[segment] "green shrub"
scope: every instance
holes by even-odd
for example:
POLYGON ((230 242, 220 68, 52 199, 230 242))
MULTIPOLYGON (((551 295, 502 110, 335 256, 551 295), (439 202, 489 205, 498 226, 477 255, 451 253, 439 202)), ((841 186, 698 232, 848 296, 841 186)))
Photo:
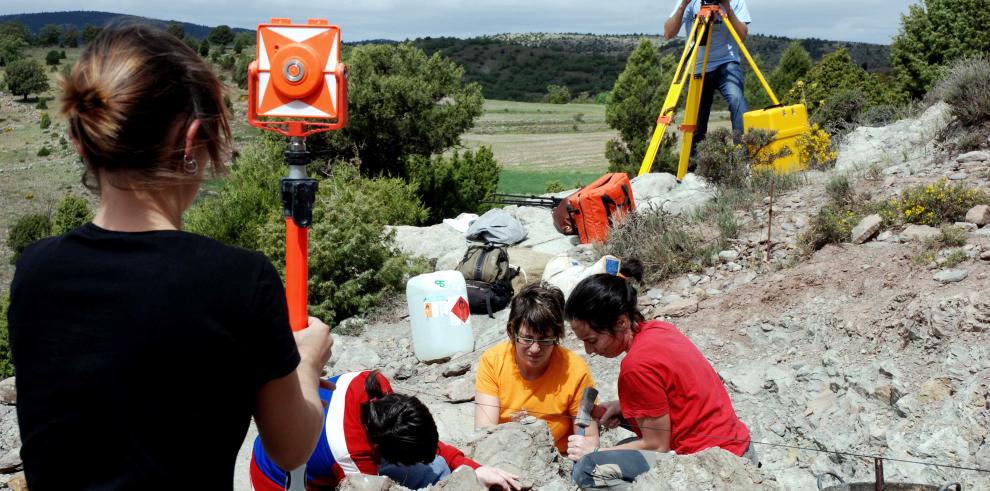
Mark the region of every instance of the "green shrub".
POLYGON ((812 116, 811 123, 818 124, 826 131, 831 134, 842 134, 854 129, 862 113, 866 108, 868 104, 865 94, 858 88, 840 90, 829 95, 821 106, 812 116))
POLYGON ((51 125, 51 121, 50 117, 47 112, 41 114, 39 125, 42 130, 48 129, 51 125))
POLYGON ((185 228, 189 231, 210 237, 225 243, 253 250, 260 250, 259 230, 272 216, 281 217, 280 188, 279 179, 286 173, 282 153, 286 145, 276 137, 267 136, 244 148, 224 180, 222 189, 214 196, 196 202, 185 214, 185 228))
POLYGON ((545 101, 554 104, 568 104, 571 100, 571 95, 570 90, 565 86, 552 84, 547 86, 547 93, 545 97, 545 101))
MULTIPOLYGON (((401 289, 409 275, 425 271, 422 267, 408 267, 409 259, 394 248, 394 233, 385 228, 385 223, 399 221, 413 222, 425 214, 410 186, 397 179, 368 179, 360 177, 357 169, 345 165, 337 168, 330 177, 323 180, 315 203, 313 222, 309 237, 309 292, 310 314, 320 318, 332 326, 349 317, 365 313, 380 303, 385 296, 401 289)), ((284 220, 278 215, 269 215, 269 219, 260 230, 261 249, 279 269, 284 269, 284 220)))
POLYGON ((481 147, 475 152, 467 151, 460 153, 456 151, 448 157, 438 156, 431 158, 416 156, 409 158, 406 165, 411 181, 416 185, 423 204, 429 208, 429 220, 434 223, 464 212, 483 212, 490 206, 480 203, 495 192, 501 168, 489 147, 481 147))
POLYGON ((52 224, 52 231, 53 235, 60 235, 72 230, 84 224, 92 219, 93 215, 90 209, 89 204, 84 198, 73 194, 70 194, 61 201, 55 211, 54 218, 52 224))
POLYGON ((963 126, 968 128, 977 127, 990 121, 990 58, 985 55, 958 61, 947 69, 935 89, 936 97, 943 100, 951 106, 951 112, 963 126))
POLYGON ((3 379, 15 376, 15 371, 9 341, 9 329, 7 315, 9 307, 9 293, 5 292, 0 298, 0 379, 3 379))
POLYGON ((62 58, 59 52, 55 50, 51 50, 46 54, 45 58, 46 64, 54 66, 59 64, 62 58))
POLYGON ((46 146, 43 146, 37 153, 36 155, 40 157, 44 157, 49 156, 51 152, 50 151, 46 146))
POLYGON ((638 258, 644 265, 644 282, 652 284, 681 273, 698 270, 717 250, 718 239, 716 233, 699 226, 696 222, 682 215, 675 216, 660 208, 652 208, 622 217, 610 232, 608 243, 599 246, 599 252, 623 258, 638 258))
POLYGON ((742 136, 738 144, 729 128, 719 128, 709 132, 704 140, 697 145, 696 159, 697 165, 697 174, 716 186, 728 186, 743 187, 747 186, 749 177, 753 172, 754 168, 772 165, 775 160, 790 154, 790 150, 786 148, 773 152, 769 151, 775 133, 762 130, 753 130, 742 136))
POLYGON ((831 203, 826 205, 811 219, 808 229, 801 237, 800 241, 806 250, 810 252, 820 249, 828 244, 847 242, 851 240, 851 231, 863 218, 862 214, 844 207, 831 203))
POLYGON ((847 175, 833 175, 826 184, 826 194, 830 202, 842 205, 849 205, 853 204, 855 197, 855 192, 847 175))
POLYGON ((945 262, 941 265, 946 268, 953 268, 964 262, 970 258, 966 254, 963 250, 956 249, 947 254, 945 258, 945 262))
POLYGON ((41 239, 51 235, 52 225, 49 215, 37 213, 25 215, 19 218, 10 229, 7 241, 8 247, 14 252, 10 262, 14 264, 27 247, 31 244, 41 239))
MULTIPOLYGON (((43 110, 48 109, 46 99, 39 97, 39 100, 35 107, 35 108, 39 110, 43 110)), ((43 130, 46 127, 42 127, 43 130)))
POLYGON ((546 183, 545 193, 556 193, 564 191, 568 189, 561 181, 557 180, 553 180, 546 183))

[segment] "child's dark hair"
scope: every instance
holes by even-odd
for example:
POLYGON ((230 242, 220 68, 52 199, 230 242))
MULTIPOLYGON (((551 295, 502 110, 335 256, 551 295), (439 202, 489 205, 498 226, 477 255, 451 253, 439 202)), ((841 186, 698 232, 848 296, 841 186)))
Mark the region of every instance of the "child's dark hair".
POLYGON ((432 462, 436 457, 439 440, 438 431, 434 420, 428 408, 416 397, 393 393, 385 394, 379 381, 380 373, 376 370, 370 373, 365 382, 365 388, 370 401, 362 406, 361 413, 362 422, 370 442, 376 446, 378 455, 389 462, 404 465, 432 462))
POLYGON ((620 315, 625 314, 635 323, 645 321, 643 315, 639 312, 637 302, 637 291, 629 280, 642 281, 643 267, 641 262, 636 259, 623 260, 620 272, 622 276, 607 274, 598 274, 585 278, 574 289, 567 300, 565 307, 565 316, 568 321, 575 319, 587 322, 592 330, 601 333, 614 334, 614 326, 620 315))

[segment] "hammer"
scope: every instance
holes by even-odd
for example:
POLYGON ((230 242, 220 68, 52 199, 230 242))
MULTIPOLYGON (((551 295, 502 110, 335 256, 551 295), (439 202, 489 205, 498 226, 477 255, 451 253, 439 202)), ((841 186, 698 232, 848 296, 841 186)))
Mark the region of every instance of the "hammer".
POLYGON ((584 436, 586 428, 590 425, 593 420, 592 414, 595 408, 595 402, 598 396, 598 390, 591 387, 584 389, 581 401, 579 405, 578 413, 575 419, 575 424, 577 427, 577 435, 584 436))

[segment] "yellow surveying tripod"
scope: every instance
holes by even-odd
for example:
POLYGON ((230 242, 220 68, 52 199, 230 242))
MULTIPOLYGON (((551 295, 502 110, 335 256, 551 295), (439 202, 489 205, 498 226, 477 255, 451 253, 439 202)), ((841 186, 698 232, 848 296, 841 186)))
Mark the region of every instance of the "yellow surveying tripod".
POLYGON ((708 60, 711 37, 716 21, 721 20, 732 36, 772 101, 773 107, 781 105, 730 22, 718 5, 703 5, 698 12, 688 37, 679 63, 658 118, 656 127, 640 168, 638 175, 649 174, 667 128, 673 123, 675 113, 685 83, 689 83, 688 88, 684 119, 680 127, 683 135, 676 179, 681 180, 687 172, 691 148, 696 128, 701 96, 708 60), (700 73, 693 74, 701 46, 705 47, 700 73))

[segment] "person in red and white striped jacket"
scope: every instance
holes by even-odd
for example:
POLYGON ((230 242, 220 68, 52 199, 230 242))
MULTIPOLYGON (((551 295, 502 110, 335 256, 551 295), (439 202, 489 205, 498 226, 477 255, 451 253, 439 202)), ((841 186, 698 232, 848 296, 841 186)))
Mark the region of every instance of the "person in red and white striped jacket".
MULTIPOLYGON (((481 484, 487 487, 499 486, 506 490, 519 488, 518 477, 496 467, 482 465, 468 458, 458 449, 439 441, 436 424, 427 407, 417 397, 394 393, 387 379, 377 371, 362 371, 342 374, 329 380, 337 386, 334 390, 320 389, 320 395, 327 406, 324 430, 306 466, 307 490, 332 490, 349 474, 385 475, 407 488, 420 489, 439 481, 464 464, 474 469, 481 484)), ((286 473, 267 457, 260 437, 255 441, 251 465, 251 481, 256 491, 285 490, 286 473)))

